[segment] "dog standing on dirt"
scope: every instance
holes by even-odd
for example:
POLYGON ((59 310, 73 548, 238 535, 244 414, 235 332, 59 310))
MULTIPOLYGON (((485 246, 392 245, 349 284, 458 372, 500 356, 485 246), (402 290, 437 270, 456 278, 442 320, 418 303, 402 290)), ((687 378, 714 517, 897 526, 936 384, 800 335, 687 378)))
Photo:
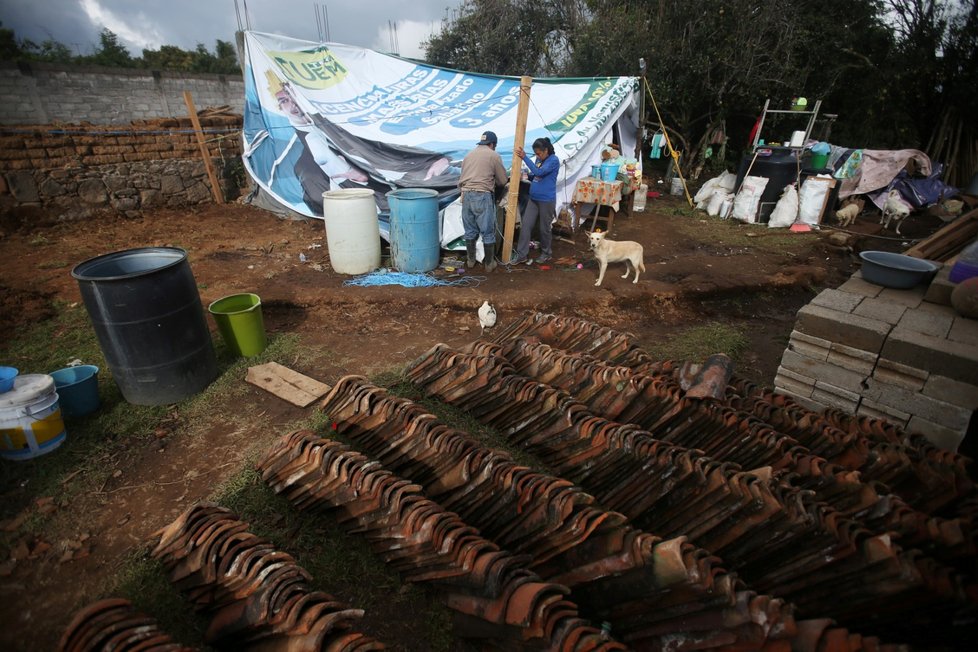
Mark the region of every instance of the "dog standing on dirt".
POLYGON ((864 207, 864 200, 860 198, 856 199, 848 199, 843 202, 843 206, 840 210, 836 212, 836 217, 841 227, 845 228, 851 225, 862 211, 864 207))
POLYGON ((896 220, 895 234, 900 235, 900 228, 902 221, 908 217, 912 209, 910 205, 902 196, 898 190, 892 188, 887 195, 884 205, 880 223, 884 225, 884 229, 888 229, 892 220, 896 220))
POLYGON ((589 233, 590 246, 600 265, 599 276, 594 286, 601 286, 608 264, 618 262, 626 262, 626 272, 621 278, 627 278, 634 268, 635 274, 633 284, 637 284, 639 279, 639 271, 644 272, 645 268, 643 260, 644 250, 641 244, 631 241, 614 241, 606 239, 606 234, 602 233, 589 233))

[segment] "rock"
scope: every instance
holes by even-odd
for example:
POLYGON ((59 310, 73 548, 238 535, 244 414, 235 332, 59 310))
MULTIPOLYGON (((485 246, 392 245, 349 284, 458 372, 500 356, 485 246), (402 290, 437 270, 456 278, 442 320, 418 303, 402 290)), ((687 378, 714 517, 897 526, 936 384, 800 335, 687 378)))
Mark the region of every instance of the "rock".
POLYGON ((6 179, 8 185, 11 192, 16 200, 23 203, 39 202, 40 198, 37 186, 30 171, 23 170, 8 173, 6 179))
POLYGON ((178 193, 182 191, 184 187, 182 179, 179 176, 170 174, 162 176, 160 180, 160 191, 165 195, 170 195, 178 193))
POLYGON ((156 206, 159 203, 160 191, 153 189, 148 189, 140 192, 140 204, 144 207, 156 206))
POLYGON ((104 179, 105 184, 109 191, 115 193, 121 190, 128 188, 130 184, 127 178, 117 175, 107 175, 104 179))
POLYGON ((186 198, 187 202, 191 204, 201 203, 207 201, 211 196, 210 191, 204 183, 199 181, 189 188, 188 187, 186 198))
POLYGON ((134 210, 139 207, 139 199, 136 197, 117 197, 112 199, 111 204, 113 208, 121 212, 126 212, 134 210))
POLYGON ((109 201, 104 183, 99 179, 87 179, 80 182, 78 186, 78 196, 84 202, 90 204, 103 204, 109 201))
POLYGON ((65 194, 66 190, 64 186, 54 179, 49 177, 43 181, 40 187, 40 193, 45 197, 57 197, 65 194))
POLYGON ((960 282, 954 289, 951 294, 951 306, 962 316, 972 319, 978 319, 978 277, 973 277, 960 282))

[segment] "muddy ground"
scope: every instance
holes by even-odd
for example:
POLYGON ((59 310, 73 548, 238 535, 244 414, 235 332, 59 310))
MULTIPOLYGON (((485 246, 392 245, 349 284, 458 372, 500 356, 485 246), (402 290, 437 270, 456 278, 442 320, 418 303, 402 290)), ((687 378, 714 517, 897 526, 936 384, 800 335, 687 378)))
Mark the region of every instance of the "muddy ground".
MULTIPOLYGON (((44 326, 54 348, 91 336, 71 267, 90 256, 131 247, 172 244, 187 249, 203 303, 244 290, 261 295, 266 326, 277 345, 270 357, 330 384, 346 373, 373 375, 397 370, 439 341, 459 345, 478 336, 477 308, 485 298, 494 303, 504 324, 528 309, 576 315, 635 334, 652 351, 668 351, 688 329, 713 324, 739 335, 738 372, 770 385, 798 309, 820 289, 840 284, 854 269, 852 255, 827 245, 822 234, 772 234, 762 227, 740 226, 691 213, 676 199, 651 200, 647 212, 617 220, 612 238, 640 241, 645 247, 646 272, 638 285, 624 282, 611 268, 602 287, 593 287, 596 271, 582 232, 554 244, 559 263, 546 271, 537 267, 501 268, 474 286, 407 289, 401 287, 349 288, 329 267, 322 222, 285 220, 243 205, 213 206, 187 211, 154 211, 134 220, 108 216, 81 222, 12 228, 0 240, 0 328, 8 344, 0 346, 0 361, 33 373, 54 370, 21 367, 39 358, 10 347, 44 326)), ((246 363, 224 360, 225 375, 203 404, 158 410, 103 442, 78 442, 69 434, 67 443, 43 462, 1 463, 0 545, 0 648, 49 650, 74 610, 110 591, 150 535, 195 501, 212 497, 229 479, 235 479, 274 438, 314 418, 315 408, 298 409, 241 382, 246 363), (39 507, 36 499, 51 495, 55 509, 39 507)), ((430 649, 425 621, 433 619, 396 580, 351 569, 323 579, 322 586, 345 600, 369 602, 366 629, 401 649, 430 649)), ((103 386, 104 409, 123 420, 129 408, 103 386)), ((357 540, 340 538, 316 545, 358 546, 357 540)), ((877 229, 868 222, 858 225, 866 233, 877 229)), ((358 557, 336 563, 356 565, 358 557)), ((480 266, 470 275, 485 276, 480 266)))

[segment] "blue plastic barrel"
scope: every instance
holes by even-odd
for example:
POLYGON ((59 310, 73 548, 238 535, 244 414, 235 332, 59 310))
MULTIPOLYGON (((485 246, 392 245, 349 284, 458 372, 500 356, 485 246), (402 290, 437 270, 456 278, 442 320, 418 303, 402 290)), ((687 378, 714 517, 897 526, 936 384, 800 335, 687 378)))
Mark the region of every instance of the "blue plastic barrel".
POLYGON ((438 193, 434 189, 409 188, 395 190, 387 193, 390 207, 390 238, 393 266, 403 272, 415 273, 431 271, 437 267, 439 262, 440 248, 438 193))

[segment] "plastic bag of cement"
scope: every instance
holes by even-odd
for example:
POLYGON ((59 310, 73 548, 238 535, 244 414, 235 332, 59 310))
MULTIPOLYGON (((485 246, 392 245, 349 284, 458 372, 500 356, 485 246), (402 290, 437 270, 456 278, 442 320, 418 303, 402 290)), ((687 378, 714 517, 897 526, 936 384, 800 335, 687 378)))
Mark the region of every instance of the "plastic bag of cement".
POLYGON ((826 202, 826 198, 831 189, 830 184, 825 181, 828 177, 809 177, 802 185, 799 195, 799 204, 798 221, 811 225, 819 224, 823 208, 826 202))
POLYGON ((713 195, 718 190, 723 190, 727 192, 732 192, 736 181, 736 175, 729 172, 725 172, 720 175, 707 181, 697 192, 693 198, 697 209, 706 210, 713 195))
POLYGON ((797 218, 799 210, 799 196, 794 184, 790 184, 785 187, 784 191, 771 214, 769 219, 768 228, 788 228, 793 224, 797 218))
POLYGON ((732 215, 733 219, 748 223, 755 223, 760 201, 769 179, 764 177, 747 176, 744 180, 739 191, 734 199, 732 215))
POLYGON ((720 215, 722 206, 724 201, 732 197, 732 194, 722 189, 714 190, 713 194, 710 198, 707 207, 707 212, 709 215, 714 217, 720 215))

